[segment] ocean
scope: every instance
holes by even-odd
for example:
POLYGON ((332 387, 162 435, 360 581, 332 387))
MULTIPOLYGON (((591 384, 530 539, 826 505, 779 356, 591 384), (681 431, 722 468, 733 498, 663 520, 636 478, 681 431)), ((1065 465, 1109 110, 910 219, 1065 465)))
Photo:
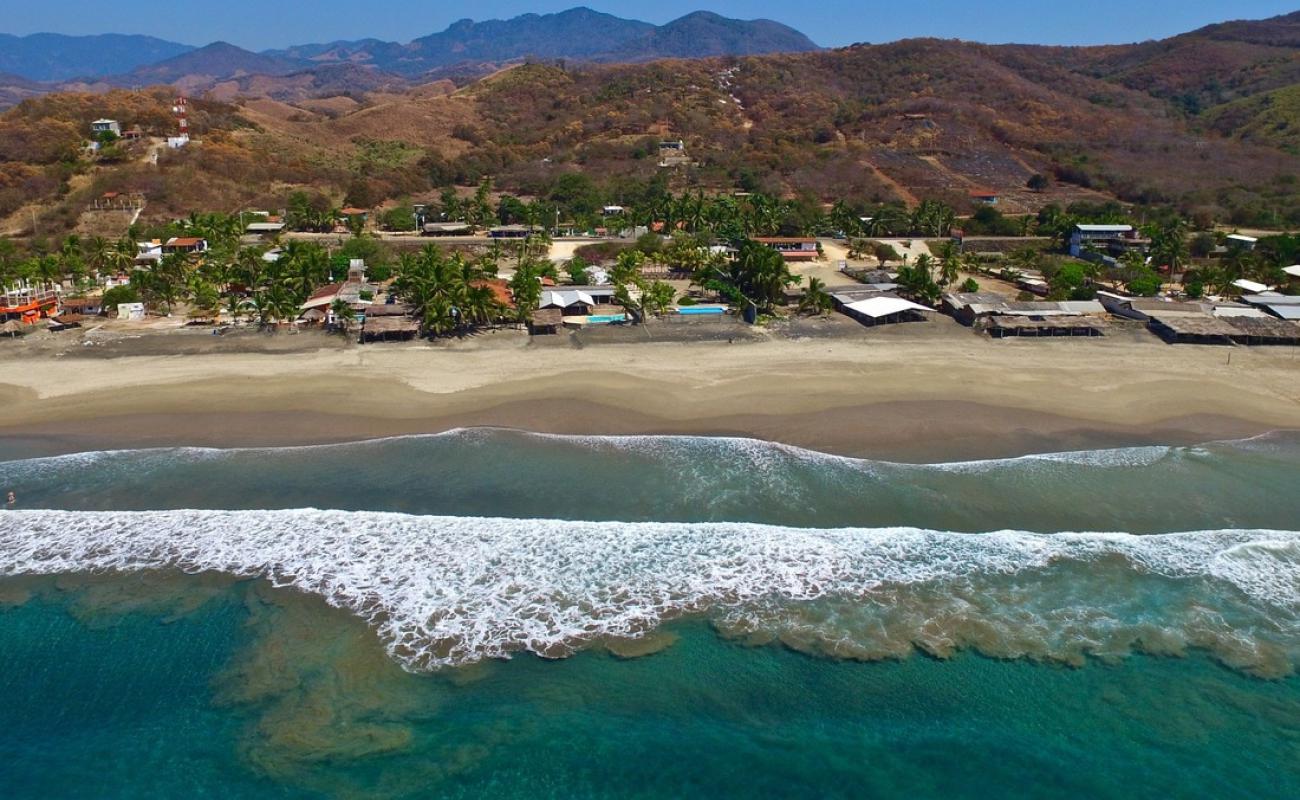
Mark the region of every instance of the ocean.
POLYGON ((1136 447, 943 464, 903 464, 837 457, 759 441, 692 437, 561 437, 497 430, 469 430, 358 443, 274 449, 153 449, 33 457, 0 444, 0 488, 19 500, 0 516, 0 792, 5 798, 850 797, 1300 797, 1300 435, 1288 433, 1188 447, 1136 447))

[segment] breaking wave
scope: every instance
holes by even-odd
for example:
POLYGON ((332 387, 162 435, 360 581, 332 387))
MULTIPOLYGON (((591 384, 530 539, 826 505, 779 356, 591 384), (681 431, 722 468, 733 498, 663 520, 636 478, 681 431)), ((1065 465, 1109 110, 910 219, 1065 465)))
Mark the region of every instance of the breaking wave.
POLYGON ((1300 654, 1300 532, 1218 531, 1147 536, 1098 533, 1035 534, 1009 531, 975 535, 901 528, 816 530, 734 523, 610 523, 398 515, 386 513, 296 510, 91 512, 22 511, 0 514, 0 576, 177 569, 189 572, 216 571, 310 592, 369 621, 397 661, 410 670, 428 670, 527 652, 557 658, 604 639, 643 637, 665 621, 688 614, 705 614, 723 634, 756 642, 777 641, 809 652, 856 659, 896 658, 918 649, 941 657, 965 647, 999 657, 1024 657, 1073 663, 1140 652, 1179 654, 1190 648, 1205 649, 1227 664, 1267 677, 1290 673, 1300 654))

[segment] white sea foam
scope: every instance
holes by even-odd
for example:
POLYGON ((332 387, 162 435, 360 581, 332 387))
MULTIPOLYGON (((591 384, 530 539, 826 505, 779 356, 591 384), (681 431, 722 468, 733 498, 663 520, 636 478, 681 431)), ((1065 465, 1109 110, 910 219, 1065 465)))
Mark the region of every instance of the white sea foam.
POLYGON ((1206 453, 1217 447, 1259 449, 1296 432, 1277 431, 1237 440, 1212 441, 1198 446, 1154 445, 1028 454, 1021 456, 952 462, 914 464, 843 456, 765 440, 742 437, 718 437, 675 435, 588 435, 546 434, 506 428, 477 427, 451 429, 440 433, 402 435, 346 442, 272 447, 218 448, 193 446, 92 451, 14 461, 0 460, 0 468, 61 468, 90 465, 127 456, 165 456, 194 461, 217 459, 243 453, 272 454, 380 447, 396 443, 449 441, 465 444, 483 444, 504 437, 553 442, 591 449, 660 455, 679 452, 696 458, 703 450, 744 459, 752 465, 774 464, 786 461, 833 464, 871 472, 891 468, 975 473, 1052 463, 1099 468, 1149 466, 1173 455, 1206 453))
MULTIPOLYGON (((741 630, 786 610, 826 603, 849 609, 870 608, 891 615, 889 636, 937 650, 966 636, 958 628, 975 624, 1013 643, 1005 653, 1043 655, 1080 646, 1103 655, 1118 641, 1151 640, 1156 627, 1200 646, 1246 636, 1250 648, 1294 653, 1300 633, 1300 533, 1227 531, 1140 537, 1120 534, 1037 534, 1006 532, 974 535, 905 529, 808 530, 744 524, 609 523, 407 516, 387 513, 304 511, 13 512, 0 514, 0 576, 175 568, 261 578, 316 594, 369 620, 397 660, 413 670, 460 664, 527 651, 554 657, 601 636, 637 636, 680 614, 705 610, 741 630), (932 630, 940 617, 951 627, 938 635, 932 630), (1049 644, 1025 646, 1031 635, 1049 644)), ((816 615, 780 625, 821 629, 826 636, 853 637, 867 650, 879 619, 852 620, 841 614, 818 623, 816 615)))

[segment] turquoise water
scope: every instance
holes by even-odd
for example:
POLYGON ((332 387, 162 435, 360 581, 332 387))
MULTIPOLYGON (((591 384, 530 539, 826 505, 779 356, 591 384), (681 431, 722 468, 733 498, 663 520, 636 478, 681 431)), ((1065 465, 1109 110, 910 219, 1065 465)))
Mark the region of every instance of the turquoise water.
POLYGON ((0 788, 3 797, 1062 797, 1289 797, 1300 788, 1300 438, 1290 434, 1186 448, 1141 448, 933 466, 854 461, 745 440, 548 438, 498 430, 316 448, 126 451, 0 462, 0 489, 17 491, 21 509, 0 515, 0 788))

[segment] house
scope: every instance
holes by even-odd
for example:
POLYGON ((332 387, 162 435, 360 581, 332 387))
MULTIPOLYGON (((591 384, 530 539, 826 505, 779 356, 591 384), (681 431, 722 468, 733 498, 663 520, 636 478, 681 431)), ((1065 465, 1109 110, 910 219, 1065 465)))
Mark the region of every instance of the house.
POLYGON ((766 245, 780 252, 787 261, 812 261, 818 258, 817 240, 812 238, 764 237, 753 240, 759 243, 766 245))
POLYGON ((1229 248, 1235 247, 1247 251, 1251 251, 1255 250, 1259 240, 1257 238, 1238 234, 1231 234, 1225 237, 1225 241, 1229 248))
POLYGON ((598 308, 614 306, 616 288, 609 286, 577 286, 570 287, 547 289, 542 292, 538 307, 540 309, 554 308, 560 310, 563 316, 568 317, 591 316, 598 308))
POLYGON ((116 137, 122 137, 122 128, 119 121, 111 119, 100 119, 92 122, 91 127, 92 134, 97 137, 104 134, 111 134, 116 137))
POLYGON ((692 159, 686 152, 684 141, 679 139, 674 141, 660 141, 659 146, 659 167, 663 168, 683 166, 688 166, 692 164, 692 159))
POLYGON ((996 206, 999 202, 1000 198, 998 194, 994 191, 985 189, 975 189, 968 193, 971 200, 976 203, 992 206, 996 206))
POLYGON ((92 297, 64 298, 60 301, 62 315, 95 316, 101 315, 104 310, 102 306, 102 297, 96 296, 92 297))
POLYGON ((1082 257, 1089 248, 1108 250, 1117 245, 1123 247, 1124 243, 1136 240, 1136 229, 1130 225, 1107 225, 1077 224, 1072 231, 1069 246, 1070 255, 1077 258, 1082 257))
POLYGON ((146 242, 141 242, 137 244, 137 253, 133 262, 138 266, 151 264, 161 260, 163 253, 163 245, 162 241, 157 239, 146 242))
POLYGON ((327 312, 335 300, 340 298, 345 285, 340 282, 323 286, 312 293, 300 307, 300 311, 308 312, 314 309, 319 309, 327 312))
POLYGON ((371 305, 369 301, 362 301, 361 294, 367 285, 350 280, 346 282, 329 284, 315 291, 300 307, 299 319, 304 321, 323 319, 328 324, 334 324, 335 320, 332 308, 336 300, 349 305, 354 311, 367 313, 371 305))
POLYGON ((267 238, 273 237, 280 234, 286 226, 283 222, 260 221, 248 224, 245 229, 245 234, 267 238))
POLYGON ((480 279, 471 281, 470 286, 477 288, 486 287, 491 291, 496 301, 502 308, 512 310, 517 308, 508 280, 496 278, 498 279, 480 279))
POLYGON ((174 237, 167 240, 160 248, 163 255, 178 253, 202 253, 208 251, 208 244, 205 239, 196 237, 174 237))

